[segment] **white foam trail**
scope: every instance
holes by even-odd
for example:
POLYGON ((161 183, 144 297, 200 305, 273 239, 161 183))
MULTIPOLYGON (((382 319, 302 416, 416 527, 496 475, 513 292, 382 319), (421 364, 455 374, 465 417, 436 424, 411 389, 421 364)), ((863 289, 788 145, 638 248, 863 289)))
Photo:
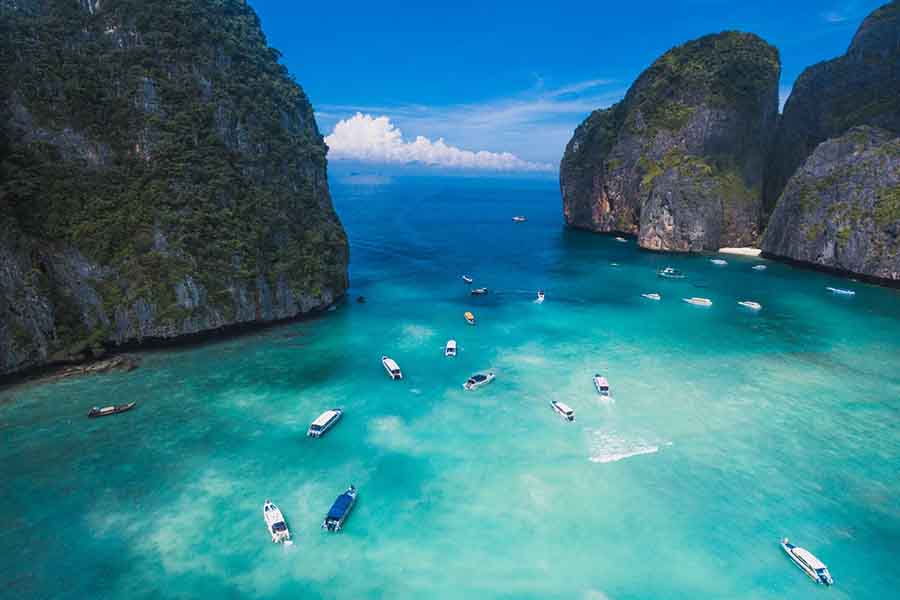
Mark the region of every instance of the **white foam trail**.
POLYGON ((658 446, 646 446, 648 447, 639 448, 629 452, 620 453, 602 454, 590 457, 591 462, 602 463, 615 462, 627 458, 640 455, 656 453, 659 449, 658 446))
POLYGON ((655 453, 659 451, 659 446, 641 439, 630 440, 617 436, 614 432, 593 431, 589 461, 596 463, 605 463, 616 462, 631 457, 655 453))

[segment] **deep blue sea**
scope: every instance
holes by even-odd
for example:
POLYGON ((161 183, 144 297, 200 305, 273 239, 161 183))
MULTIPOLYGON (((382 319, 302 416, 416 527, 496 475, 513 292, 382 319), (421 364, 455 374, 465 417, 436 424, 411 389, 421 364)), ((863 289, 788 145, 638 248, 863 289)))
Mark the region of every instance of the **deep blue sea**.
POLYGON ((728 266, 715 266, 707 256, 673 256, 639 251, 634 242, 563 229, 558 185, 544 180, 357 176, 332 179, 333 198, 351 240, 351 300, 316 318, 196 347, 146 353, 137 371, 0 390, 0 597, 7 599, 76 598, 347 598, 352 599, 549 598, 595 600, 695 599, 886 599, 900 596, 900 293, 762 260, 727 256, 728 266), (783 555, 777 541, 786 535, 827 562, 837 583, 830 590, 816 585, 783 555), (352 483, 360 489, 358 504, 340 534, 325 534, 319 526, 335 497, 352 483), (296 542, 289 549, 270 543, 261 512, 267 497, 281 506, 296 542), (322 410, 338 406, 347 412, 336 428, 317 441, 304 437, 307 426, 322 410), (130 400, 140 403, 128 414, 87 420, 89 406, 130 400), (461 387, 468 376, 486 368, 498 374, 493 384, 469 393, 461 387), (391 382, 379 364, 382 353, 397 359, 406 378, 391 382), (602 401, 590 380, 598 371, 609 377, 613 399, 602 401), (555 398, 575 408, 575 423, 564 422, 548 406, 555 398), (655 270, 668 264, 686 273, 684 281, 660 280, 655 270), (491 293, 473 298, 460 278, 465 272, 491 293), (444 358, 442 348, 450 337, 459 341, 459 357, 444 358), (711 298, 709 309, 682 303, 689 295, 711 298), (828 285, 854 288, 856 297, 830 295, 828 285), (747 298, 764 305, 757 314, 736 304, 747 298), (468 309, 477 315, 474 328, 462 319, 468 309), (547 290, 544 304, 533 302, 538 288, 547 290), (661 293, 658 303, 641 297, 645 291, 661 293))

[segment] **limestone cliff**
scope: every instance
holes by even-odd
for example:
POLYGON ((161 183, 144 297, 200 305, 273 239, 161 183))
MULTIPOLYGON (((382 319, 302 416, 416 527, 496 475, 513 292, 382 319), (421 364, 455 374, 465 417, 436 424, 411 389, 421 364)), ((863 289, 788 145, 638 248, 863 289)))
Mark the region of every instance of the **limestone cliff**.
POLYGON ((752 33, 726 32, 694 40, 667 52, 642 73, 619 104, 595 112, 577 128, 560 165, 560 184, 567 225, 599 232, 622 232, 636 234, 641 247, 663 250, 688 251, 713 250, 725 245, 743 245, 755 242, 760 230, 761 196, 765 160, 777 116, 777 92, 780 64, 777 50, 752 33))
POLYGON ((786 258, 894 282, 900 282, 900 138, 891 132, 864 126, 852 129, 844 135, 820 144, 797 172, 789 180, 769 222, 762 244, 763 251, 770 256, 786 258))
POLYGON ((772 211, 787 181, 806 160, 817 146, 829 138, 838 137, 854 126, 871 125, 900 134, 900 0, 896 0, 875 11, 863 21, 844 56, 807 68, 796 81, 779 123, 767 173, 765 191, 765 209, 772 211))
POLYGON ((0 325, 0 374, 97 353, 112 345, 152 338, 170 338, 236 324, 289 318, 330 304, 347 289, 347 239, 331 204, 326 175, 326 147, 317 128, 309 101, 266 43, 257 16, 243 0, 0 0, 0 325))

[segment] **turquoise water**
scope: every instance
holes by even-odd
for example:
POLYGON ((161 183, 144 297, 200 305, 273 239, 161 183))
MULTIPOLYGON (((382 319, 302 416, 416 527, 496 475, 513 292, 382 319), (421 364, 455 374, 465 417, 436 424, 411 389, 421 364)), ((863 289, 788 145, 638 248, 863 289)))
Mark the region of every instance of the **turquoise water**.
POLYGON ((900 293, 775 264, 762 272, 750 270, 755 260, 729 256, 726 268, 702 258, 649 254, 606 237, 562 230, 557 186, 541 181, 407 178, 332 182, 335 202, 352 241, 351 296, 366 295, 367 304, 347 303, 322 317, 196 348, 147 353, 138 371, 0 391, 0 598, 496 598, 665 599, 897 598, 900 542, 900 293), (831 590, 815 585, 781 553, 776 541, 786 534, 828 563, 837 583, 831 590), (318 527, 334 498, 352 482, 360 488, 359 501, 342 534, 326 535, 318 527), (288 550, 270 543, 260 511, 267 497, 281 505, 297 543, 288 550), (303 436, 309 422, 332 405, 346 408, 344 421, 318 441, 303 436), (101 420, 84 418, 91 404, 138 400, 133 412, 101 420), (496 382, 473 393, 460 388, 470 374, 489 367, 497 372, 496 382), (597 370, 610 378, 614 402, 601 402, 590 381, 597 370), (575 423, 565 423, 547 406, 550 398, 568 402, 578 413, 575 423), (378 361, 383 352, 397 359, 406 378, 390 382, 378 361), (689 274, 685 281, 659 281, 654 270, 669 263, 689 274), (466 272, 492 294, 474 299, 458 278, 466 272), (715 304, 707 309, 686 305, 681 296, 707 295, 715 304), (450 336, 460 341, 457 359, 443 358, 442 345, 450 336), (855 298, 829 296, 825 285, 853 286, 855 298), (735 305, 739 299, 757 299, 765 308, 756 315, 735 305), (538 287, 548 292, 544 305, 532 303, 538 287), (465 325, 465 310, 476 312, 477 327, 465 325), (651 290, 663 294, 660 303, 639 297, 651 290), (512 224, 513 214, 528 214, 528 223, 512 224))

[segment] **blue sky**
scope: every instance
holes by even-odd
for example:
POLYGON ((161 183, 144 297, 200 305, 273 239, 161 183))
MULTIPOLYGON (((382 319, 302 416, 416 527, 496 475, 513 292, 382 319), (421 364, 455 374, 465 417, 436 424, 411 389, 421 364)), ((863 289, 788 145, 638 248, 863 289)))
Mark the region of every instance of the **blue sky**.
POLYGON ((353 156, 364 160, 402 162, 415 160, 462 167, 484 166, 500 170, 538 170, 555 168, 574 128, 593 110, 619 100, 639 73, 670 47, 711 32, 734 29, 757 33, 780 49, 783 65, 782 94, 806 66, 843 54, 863 17, 883 3, 879 0, 645 0, 641 2, 509 2, 505 1, 405 2, 298 2, 294 0, 249 0, 261 18, 270 44, 283 52, 283 60, 313 102, 321 130, 327 137, 340 121, 346 120, 331 141, 330 160, 353 156))

